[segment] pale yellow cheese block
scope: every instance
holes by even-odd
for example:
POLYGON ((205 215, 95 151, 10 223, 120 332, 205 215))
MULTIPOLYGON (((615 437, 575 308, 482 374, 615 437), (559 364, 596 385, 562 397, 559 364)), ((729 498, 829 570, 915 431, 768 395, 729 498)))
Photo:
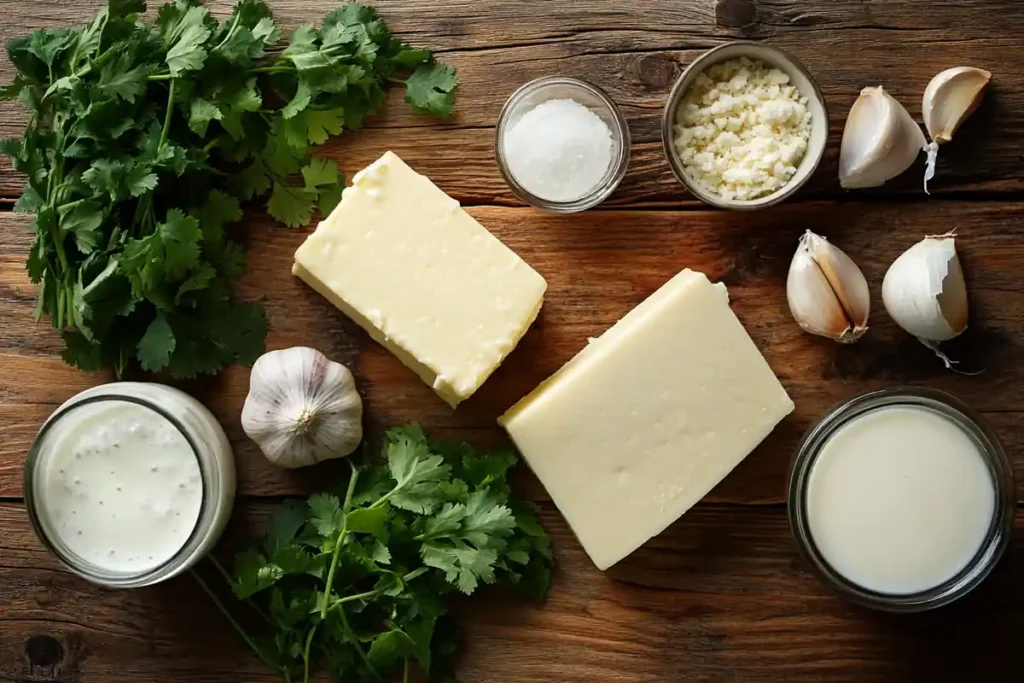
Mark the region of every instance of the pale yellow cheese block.
POLYGON ((795 406, 729 306, 725 285, 710 283, 703 273, 684 270, 655 292, 499 419, 566 519, 594 563, 602 570, 615 564, 670 525, 711 490, 750 453, 795 406))
POLYGON ((425 177, 414 171, 392 152, 388 152, 353 178, 353 185, 344 190, 341 202, 296 251, 293 273, 317 290, 420 376, 438 395, 453 407, 476 391, 516 345, 540 311, 547 284, 542 277, 425 177))

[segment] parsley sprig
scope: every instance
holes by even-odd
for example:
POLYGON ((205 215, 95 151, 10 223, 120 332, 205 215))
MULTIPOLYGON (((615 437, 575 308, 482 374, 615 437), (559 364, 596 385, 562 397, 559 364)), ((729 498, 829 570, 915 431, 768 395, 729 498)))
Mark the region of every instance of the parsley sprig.
POLYGON ((86 27, 41 30, 8 43, 8 54, 18 72, 12 85, 0 89, 0 99, 18 99, 32 114, 23 138, 0 141, 0 149, 28 179, 16 211, 35 213, 35 238, 26 264, 30 279, 40 286, 35 318, 48 315, 65 340, 64 360, 85 370, 113 367, 119 375, 132 364, 180 378, 216 372, 233 361, 252 362, 261 353, 268 324, 262 305, 235 302, 231 287, 246 268, 246 251, 228 235, 228 227, 242 218, 242 202, 261 199, 274 219, 293 227, 309 223, 314 212, 329 213, 339 201, 344 180, 333 161, 309 156, 315 147, 348 129, 358 129, 367 115, 381 108, 387 84, 402 84, 413 110, 447 118, 452 112, 456 78, 453 69, 395 38, 372 9, 352 3, 326 15, 320 27, 299 26, 285 46, 269 6, 261 0, 242 0, 222 23, 194 0, 176 0, 162 6, 151 23, 138 16, 147 9, 143 0, 111 0, 86 27))
POLYGON ((446 599, 454 593, 472 594, 481 583, 510 585, 540 599, 546 594, 550 581, 552 557, 549 538, 537 521, 537 506, 512 497, 505 475, 517 460, 508 449, 480 456, 464 443, 431 443, 417 424, 387 432, 383 463, 354 466, 343 494, 321 493, 283 504, 268 521, 266 536, 256 546, 238 555, 234 575, 216 564, 237 598, 246 602, 265 628, 251 636, 198 574, 198 579, 250 647, 286 681, 308 681, 315 668, 326 668, 337 681, 382 681, 399 670, 407 678, 413 662, 434 681, 448 680, 457 635, 446 615, 446 599))

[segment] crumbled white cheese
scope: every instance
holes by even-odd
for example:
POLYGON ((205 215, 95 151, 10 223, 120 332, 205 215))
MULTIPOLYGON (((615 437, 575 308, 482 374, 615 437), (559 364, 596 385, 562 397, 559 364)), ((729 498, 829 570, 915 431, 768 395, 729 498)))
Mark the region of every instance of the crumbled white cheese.
POLYGON ((713 65, 697 76, 679 106, 674 127, 675 147, 687 175, 708 190, 726 199, 750 200, 773 193, 783 187, 794 175, 807 149, 811 128, 811 115, 806 98, 792 85, 787 73, 758 61, 743 57, 713 65))

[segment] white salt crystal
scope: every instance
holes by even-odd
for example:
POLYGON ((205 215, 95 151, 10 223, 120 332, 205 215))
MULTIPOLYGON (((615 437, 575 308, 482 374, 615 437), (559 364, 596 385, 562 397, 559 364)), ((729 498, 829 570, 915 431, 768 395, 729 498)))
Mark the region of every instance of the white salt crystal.
POLYGON ((600 184, 612 161, 613 136, 609 126, 589 108, 571 99, 553 99, 539 104, 510 125, 503 137, 502 153, 509 170, 519 184, 530 193, 546 201, 569 202, 580 199, 590 193, 600 184))

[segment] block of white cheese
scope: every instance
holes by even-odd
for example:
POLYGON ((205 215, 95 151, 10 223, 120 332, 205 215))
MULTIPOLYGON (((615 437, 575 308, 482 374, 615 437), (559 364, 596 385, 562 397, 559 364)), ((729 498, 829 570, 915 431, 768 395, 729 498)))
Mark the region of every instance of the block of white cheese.
POLYGON ((453 407, 474 393, 515 346, 539 313, 547 283, 542 277, 423 175, 416 173, 393 152, 386 152, 381 158, 353 177, 353 185, 344 190, 341 202, 296 251, 293 273, 317 290, 420 376, 438 395, 453 407))
POLYGON ((684 270, 624 317, 499 419, 570 525, 594 563, 602 570, 612 566, 670 525, 711 490, 752 451, 793 408, 793 403, 729 306, 725 285, 710 283, 703 273, 684 270))

